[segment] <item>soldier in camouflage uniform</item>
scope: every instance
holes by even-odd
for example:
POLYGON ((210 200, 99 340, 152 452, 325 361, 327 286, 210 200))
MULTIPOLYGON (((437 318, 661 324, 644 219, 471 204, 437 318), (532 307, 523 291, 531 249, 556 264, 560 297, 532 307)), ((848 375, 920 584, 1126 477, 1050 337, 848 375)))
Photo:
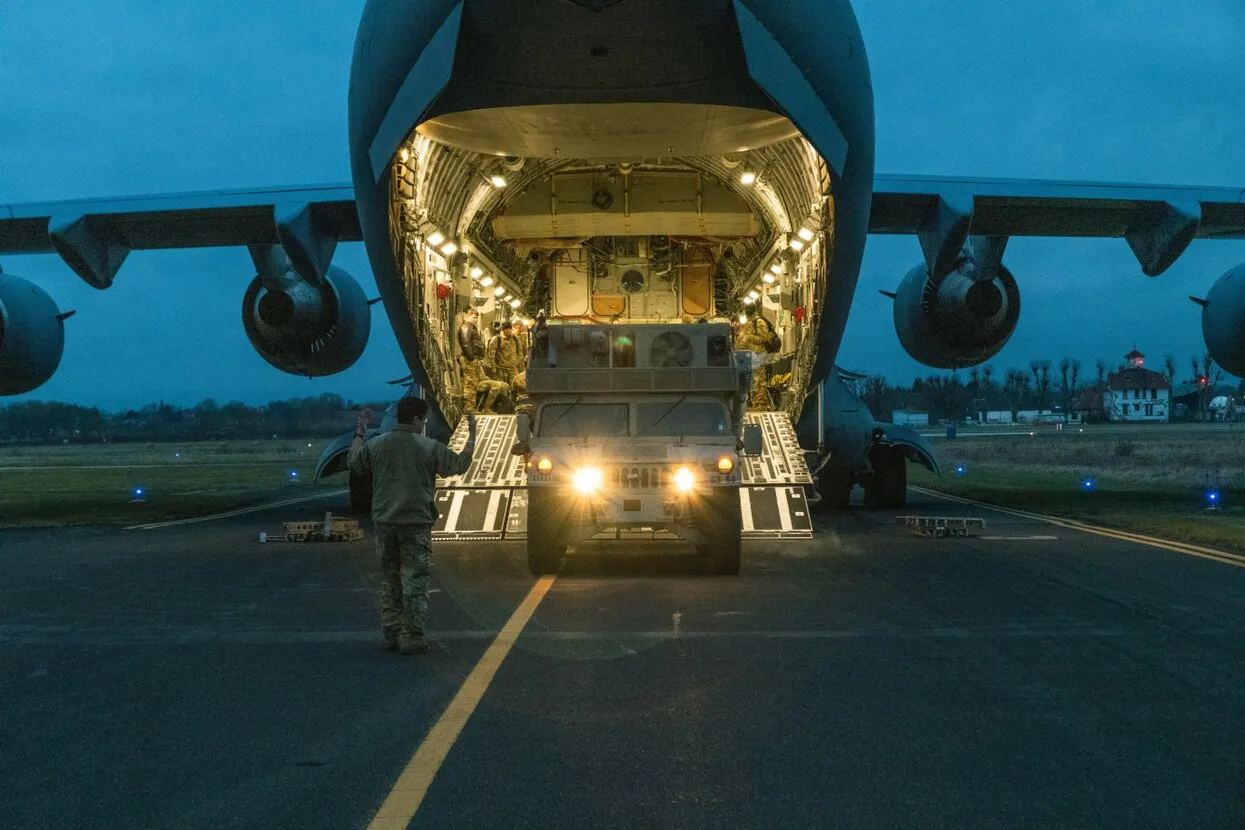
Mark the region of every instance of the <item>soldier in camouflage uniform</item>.
POLYGON ((519 372, 524 372, 527 362, 531 349, 531 335, 527 328, 526 324, 521 320, 515 320, 513 326, 514 336, 518 342, 519 355, 520 359, 519 372))
POLYGON ((507 384, 486 377, 485 365, 486 349, 478 328, 479 315, 477 309, 472 308, 464 313, 463 322, 458 331, 459 359, 465 410, 472 413, 479 411, 494 411, 494 407, 499 395, 507 389, 507 384), (483 408, 477 405, 483 391, 483 408))
POLYGON ((492 379, 504 383, 508 389, 515 376, 525 369, 526 359, 519 339, 515 336, 513 322, 507 321, 502 324, 501 334, 489 343, 486 367, 492 379))
MULTIPOLYGON (((756 304, 745 306, 746 321, 737 329, 735 347, 736 351, 748 351, 758 355, 763 355, 772 351, 776 351, 780 341, 774 329, 758 310, 756 304)), ((755 411, 767 410, 772 407, 767 386, 768 374, 766 367, 760 363, 761 358, 754 357, 753 384, 749 399, 749 408, 755 411)))
POLYGON ((383 648, 391 651, 400 649, 403 654, 426 653, 429 649, 426 634, 428 581, 431 562, 432 527, 437 517, 434 503, 436 478, 464 474, 471 464, 476 436, 475 416, 467 415, 468 439, 463 451, 457 454, 447 446, 422 435, 429 405, 421 398, 409 397, 399 400, 396 429, 365 441, 369 412, 361 414, 347 460, 351 473, 372 476, 374 489, 372 515, 381 570, 380 604, 383 648))

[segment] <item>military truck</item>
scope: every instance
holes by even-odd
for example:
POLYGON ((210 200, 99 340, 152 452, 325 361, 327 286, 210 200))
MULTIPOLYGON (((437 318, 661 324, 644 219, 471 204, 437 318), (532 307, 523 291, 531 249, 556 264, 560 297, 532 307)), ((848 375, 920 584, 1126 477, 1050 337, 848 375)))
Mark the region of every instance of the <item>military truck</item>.
POLYGON ((727 323, 653 324, 630 322, 611 325, 552 323, 536 339, 526 378, 530 407, 519 419, 516 450, 527 457, 527 549, 529 566, 534 575, 557 571, 569 545, 595 536, 609 528, 666 530, 694 544, 720 573, 735 574, 741 566, 741 453, 755 444, 759 453, 760 435, 745 429, 743 417, 750 380, 745 364, 737 364, 727 323))

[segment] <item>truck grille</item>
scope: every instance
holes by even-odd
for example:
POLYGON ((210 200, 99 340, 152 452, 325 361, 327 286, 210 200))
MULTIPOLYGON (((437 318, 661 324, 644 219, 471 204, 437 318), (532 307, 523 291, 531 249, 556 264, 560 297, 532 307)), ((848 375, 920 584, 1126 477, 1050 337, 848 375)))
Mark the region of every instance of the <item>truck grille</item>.
POLYGON ((670 485, 671 473, 663 467, 653 466, 623 466, 611 468, 607 476, 608 485, 620 489, 653 489, 670 485))

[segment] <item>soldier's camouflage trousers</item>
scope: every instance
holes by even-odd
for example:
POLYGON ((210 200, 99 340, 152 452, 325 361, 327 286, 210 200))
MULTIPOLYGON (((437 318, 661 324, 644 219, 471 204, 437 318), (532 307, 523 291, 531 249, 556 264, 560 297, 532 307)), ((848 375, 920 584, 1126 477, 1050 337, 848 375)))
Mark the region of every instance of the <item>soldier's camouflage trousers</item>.
POLYGON ((749 397, 749 408, 753 411, 768 411, 771 407, 771 401, 768 389, 768 372, 766 367, 760 366, 753 369, 752 382, 752 387, 749 397))
POLYGON ((465 411, 473 413, 478 412, 493 412, 497 397, 509 388, 507 384, 487 378, 482 360, 467 360, 460 358, 460 362, 463 390, 465 411), (477 406, 480 391, 486 392, 481 407, 477 406))
POLYGON ((381 567, 380 605, 382 630, 389 637, 402 633, 409 637, 423 636, 426 627, 428 584, 430 570, 432 535, 430 527, 421 525, 398 525, 377 523, 375 527, 377 551, 381 567))

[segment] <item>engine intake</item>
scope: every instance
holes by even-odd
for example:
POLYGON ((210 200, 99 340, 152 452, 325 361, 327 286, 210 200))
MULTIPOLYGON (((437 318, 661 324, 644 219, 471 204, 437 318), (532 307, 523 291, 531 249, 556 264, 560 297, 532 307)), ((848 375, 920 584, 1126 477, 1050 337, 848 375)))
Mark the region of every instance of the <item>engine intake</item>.
POLYGON ((356 362, 366 347, 370 333, 370 307, 360 286, 347 272, 330 266, 323 286, 317 286, 301 278, 292 269, 276 279, 262 274, 252 281, 243 299, 242 318, 248 338, 261 357, 275 367, 285 372, 313 377, 331 375, 345 370, 356 362))
POLYGON ((1203 337, 1209 354, 1218 365, 1228 372, 1239 377, 1245 377, 1245 263, 1227 272, 1212 287, 1205 300, 1197 300, 1202 306, 1202 321, 1203 337))
POLYGON ((32 391, 47 381, 59 367, 64 345, 64 320, 69 314, 62 314, 48 294, 34 284, 18 277, 0 273, 0 395, 16 395, 32 391))
POLYGON ((979 364, 994 356, 1008 341, 1019 319, 1020 299, 1017 283, 1011 273, 1001 264, 985 274, 968 253, 958 259, 950 271, 940 279, 931 279, 924 263, 915 267, 904 278, 894 296, 894 324, 901 343, 908 354, 921 363, 935 368, 952 369, 979 364))

